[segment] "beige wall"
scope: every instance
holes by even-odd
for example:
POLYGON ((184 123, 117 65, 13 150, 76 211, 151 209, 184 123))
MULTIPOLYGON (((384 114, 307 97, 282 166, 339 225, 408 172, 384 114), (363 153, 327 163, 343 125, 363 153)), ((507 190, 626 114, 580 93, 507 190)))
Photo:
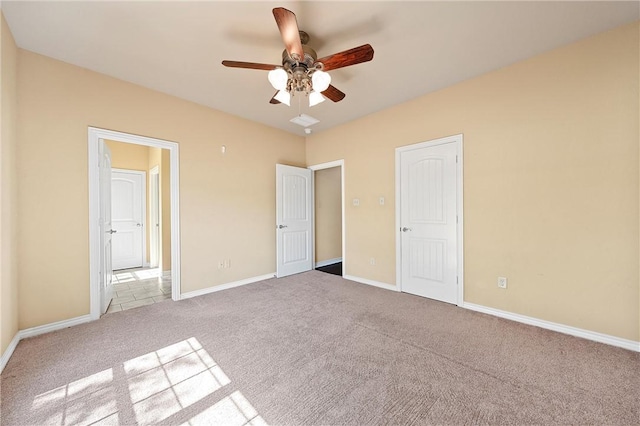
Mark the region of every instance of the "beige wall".
POLYGON ((601 34, 363 118, 307 138, 307 162, 311 165, 345 158, 346 226, 346 273, 395 285, 394 148, 460 133, 464 134, 464 243, 465 301, 637 341, 639 336, 639 84, 638 23, 601 34), (508 290, 497 289, 497 276, 509 277, 508 290), (391 200, 382 207, 375 201, 382 195, 391 200), (348 200, 360 198, 360 207, 353 207, 348 200), (372 256, 378 260, 375 266, 367 262, 372 256))
MULTIPOLYGON (((639 208, 640 186, 638 50, 640 27, 636 24, 593 37, 307 138, 306 164, 346 159, 346 273, 382 282, 395 283, 394 148, 457 133, 464 133, 465 301, 630 339, 640 341, 640 290, 639 208), (509 290, 498 290, 494 281, 499 274, 509 277, 509 290), (362 202, 356 210, 348 200, 357 197, 362 202), (390 201, 383 206, 376 204, 381 195, 390 201), (370 256, 378 259, 375 266, 368 264, 370 256)), ((89 311, 88 262, 87 125, 176 141, 180 144, 182 289, 185 292, 272 272, 275 264, 274 163, 305 165, 305 146, 301 138, 42 56, 16 49, 3 19, 2 24, 2 101, 0 223, 2 351, 17 330, 84 315, 89 311), (231 259, 232 268, 218 270, 216 264, 219 259, 231 259), (228 147, 226 155, 219 151, 222 144, 228 147)))
POLYGON ((106 140, 105 142, 111 151, 112 159, 112 167, 122 169, 148 172, 150 149, 148 146, 106 140))
POLYGON ((178 142, 180 151, 181 273, 182 292, 187 292, 273 272, 275 268, 275 178, 275 163, 305 165, 304 139, 293 135, 23 50, 18 51, 18 90, 20 97, 18 108, 18 167, 20 247, 18 272, 20 276, 19 325, 21 329, 84 315, 89 312, 87 138, 87 126, 93 126, 178 142), (231 268, 217 270, 217 259, 231 259, 231 268), (219 152, 222 144, 227 146, 226 155, 219 152))
POLYGON ((0 229, 0 354, 3 354, 18 331, 18 270, 17 266, 18 238, 17 228, 18 214, 17 170, 16 166, 17 156, 17 133, 16 129, 17 97, 16 83, 17 69, 17 48, 12 35, 4 17, 0 11, 0 41, 1 45, 0 74, 1 97, 0 102, 0 229))
POLYGON ((315 192, 315 261, 319 262, 342 257, 342 226, 341 222, 342 218, 341 207, 341 167, 334 167, 332 168, 319 170, 314 172, 315 192))

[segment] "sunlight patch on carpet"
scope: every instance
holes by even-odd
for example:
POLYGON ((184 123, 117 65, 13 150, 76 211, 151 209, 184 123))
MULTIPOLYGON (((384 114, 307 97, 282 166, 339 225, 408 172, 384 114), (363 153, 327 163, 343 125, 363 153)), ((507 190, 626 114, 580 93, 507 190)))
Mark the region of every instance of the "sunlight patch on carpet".
POLYGON ((69 424, 88 423, 102 418, 117 410, 115 396, 115 391, 112 386, 113 378, 112 369, 107 369, 36 396, 32 404, 33 409, 43 414, 47 424, 69 424), (88 404, 91 408, 87 409, 88 404))
MULTIPOLYGON (((197 339, 193 337, 124 362, 121 367, 107 369, 36 396, 31 407, 49 424, 88 424, 99 423, 120 424, 127 421, 125 416, 121 415, 123 411, 133 414, 137 423, 152 424, 166 420, 230 384, 230 380, 197 339), (118 390, 126 395, 128 390, 128 397, 118 399, 118 390)), ((195 414, 185 425, 209 424, 242 425, 262 425, 266 424, 246 398, 238 390, 195 414)))
POLYGON ((260 417, 255 409, 243 395, 240 391, 236 391, 194 417, 180 426, 201 426, 216 424, 222 424, 230 426, 241 426, 245 425, 258 426, 266 426, 266 422, 260 417))

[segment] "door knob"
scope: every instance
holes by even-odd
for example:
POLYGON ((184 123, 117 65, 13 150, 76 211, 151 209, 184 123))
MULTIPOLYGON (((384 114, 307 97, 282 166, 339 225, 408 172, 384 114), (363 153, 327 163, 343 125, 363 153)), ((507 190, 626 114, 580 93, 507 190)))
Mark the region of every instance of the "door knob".
POLYGON ((406 232, 411 231, 411 228, 405 227, 401 228, 402 233, 403 232, 406 232))
POLYGON ((142 225, 139 223, 136 224, 137 227, 141 227, 142 225))
POLYGON ((105 232, 108 233, 113 234, 117 232, 117 230, 115 230, 111 229, 111 230, 105 232))
POLYGON ((278 225, 278 229, 282 229, 287 227, 287 225, 278 225))

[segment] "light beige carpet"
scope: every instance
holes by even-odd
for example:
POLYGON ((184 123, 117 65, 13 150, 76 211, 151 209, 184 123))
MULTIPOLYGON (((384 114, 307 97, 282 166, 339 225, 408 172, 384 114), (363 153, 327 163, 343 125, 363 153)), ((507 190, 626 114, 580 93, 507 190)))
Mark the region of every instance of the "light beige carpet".
POLYGON ((355 283, 333 275, 314 271, 282 279, 274 279, 179 302, 170 301, 107 315, 98 321, 21 341, 1 377, 1 424, 6 425, 82 424, 254 424, 311 425, 444 424, 632 425, 640 423, 640 354, 488 316, 430 300, 355 283))

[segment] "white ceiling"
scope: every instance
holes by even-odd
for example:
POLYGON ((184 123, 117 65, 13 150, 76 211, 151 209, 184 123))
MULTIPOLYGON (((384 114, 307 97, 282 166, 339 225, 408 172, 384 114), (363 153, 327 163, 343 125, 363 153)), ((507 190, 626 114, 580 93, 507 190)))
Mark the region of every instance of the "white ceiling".
POLYGON ((445 87, 591 35, 640 19, 640 3, 636 1, 616 2, 435 2, 365 1, 349 2, 315 1, 279 2, 268 1, 132 2, 22 2, 2 1, 2 9, 18 45, 22 48, 303 136, 303 128, 288 121, 300 112, 294 97, 291 107, 267 103, 274 93, 265 71, 226 68, 221 65, 222 59, 279 64, 284 48, 271 9, 282 5, 296 13, 299 27, 311 36, 310 46, 322 57, 369 42, 376 52, 373 61, 330 72, 333 85, 347 94, 339 104, 327 101, 311 109, 302 101, 301 111, 321 120, 312 129, 317 132, 445 87))

